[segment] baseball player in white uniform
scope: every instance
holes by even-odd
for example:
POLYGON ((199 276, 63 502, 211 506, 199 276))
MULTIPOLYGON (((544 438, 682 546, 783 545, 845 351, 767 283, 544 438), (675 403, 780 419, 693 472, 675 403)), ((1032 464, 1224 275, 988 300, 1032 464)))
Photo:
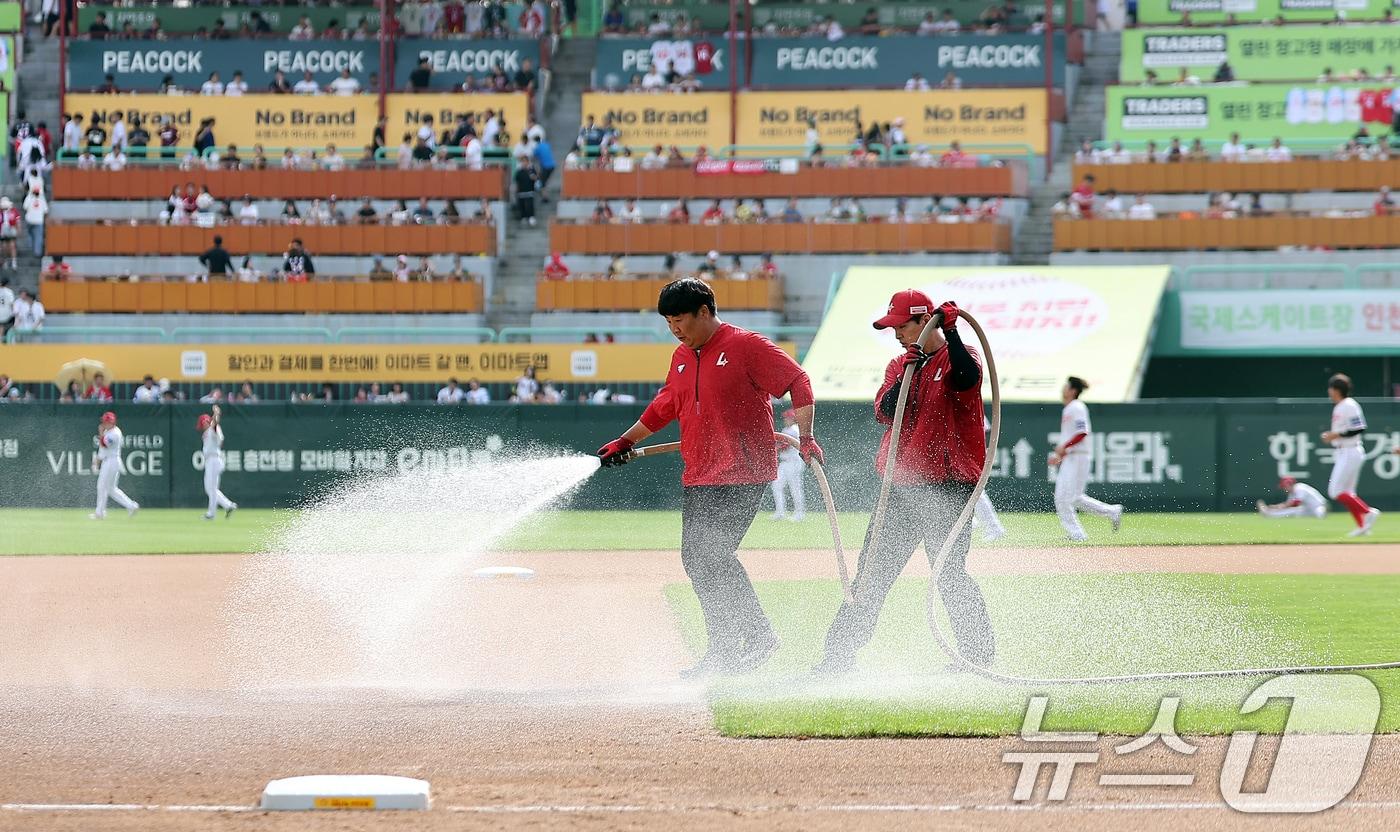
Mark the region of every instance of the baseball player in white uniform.
POLYGON ((208 499, 208 509, 202 518, 206 520, 214 520, 217 509, 224 509, 227 519, 238 506, 220 491, 220 481, 224 466, 222 447, 224 439, 220 423, 221 410, 216 404, 212 409, 212 414, 201 414, 197 420, 197 430, 201 433, 202 439, 204 466, 204 486, 208 499))
MULTIPOLYGON (((805 518, 805 499, 803 487, 803 477, 805 466, 801 458, 799 450, 784 443, 778 443, 778 477, 771 485, 776 507, 775 513, 770 518, 774 520, 787 519, 785 493, 791 494, 793 512, 790 519, 794 522, 802 522, 805 518)), ((799 429, 794 417, 793 411, 789 408, 783 415, 785 426, 781 433, 799 439, 799 429)))
MULTIPOLYGON (((975 505, 975 516, 976 525, 982 529, 983 537, 986 542, 996 541, 1005 535, 1005 530, 999 519, 995 508, 984 488, 975 505)), ((984 431, 989 437, 990 431, 990 422, 986 420, 984 414, 984 431)))
POLYGON ((1059 445, 1050 453, 1048 461, 1050 465, 1059 467, 1054 494, 1056 510, 1061 523, 1070 540, 1077 542, 1087 540, 1087 536, 1077 516, 1077 510, 1082 510, 1108 518, 1115 533, 1120 527, 1124 506, 1117 504, 1110 505, 1087 496, 1085 492, 1092 460, 1091 426, 1088 408, 1079 398, 1089 385, 1081 378, 1070 376, 1062 390, 1062 400, 1065 404, 1062 415, 1059 445))
POLYGON ((95 512, 89 515, 90 519, 105 519, 109 498, 126 509, 129 516, 134 516, 140 505, 127 496, 117 485, 122 469, 121 451, 124 441, 123 433, 116 424, 117 418, 114 412, 108 411, 102 415, 98 430, 98 450, 94 457, 93 468, 97 474, 97 496, 95 512))
POLYGON ((1321 438, 1335 449, 1333 470, 1328 485, 1328 495, 1348 509, 1357 525, 1347 536, 1354 537, 1369 534, 1381 513, 1378 509, 1369 506, 1355 493, 1364 459, 1361 437, 1367 426, 1360 405, 1351 397, 1352 385, 1350 377, 1339 373, 1329 378, 1328 395, 1334 403, 1330 430, 1321 434, 1321 438))
POLYGON ((1305 517, 1321 519, 1326 516, 1328 509, 1327 500, 1316 489, 1305 483, 1298 482, 1294 477, 1282 477, 1278 485, 1288 494, 1284 502, 1274 504, 1267 504, 1262 500, 1257 501, 1256 506, 1261 515, 1274 518, 1305 517))

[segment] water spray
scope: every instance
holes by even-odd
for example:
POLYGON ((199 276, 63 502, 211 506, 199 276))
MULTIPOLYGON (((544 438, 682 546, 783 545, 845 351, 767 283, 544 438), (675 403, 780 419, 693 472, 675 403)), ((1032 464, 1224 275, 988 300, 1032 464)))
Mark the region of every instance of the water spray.
MULTIPOLYGON (((849 601, 853 596, 839 526, 835 501, 822 465, 814 458, 808 458, 807 463, 818 483, 826 510, 833 542, 834 551, 844 598, 849 601)), ((681 442, 672 442, 634 448, 629 453, 628 459, 672 453, 680 450, 681 442)), ((800 442, 789 435, 774 432, 775 441, 784 443, 793 448, 800 448, 800 442)))
MULTIPOLYGON (((974 508, 988 481, 998 442, 1001 417, 999 380, 993 355, 984 330, 976 320, 965 311, 960 311, 958 317, 969 324, 977 335, 985 364, 984 371, 991 381, 992 418, 986 457, 977 483, 932 562, 926 597, 926 613, 930 629, 939 647, 953 662, 956 667, 987 679, 1008 684, 1042 686, 1065 684, 1094 684, 1284 674, 1346 672, 1367 670, 1400 669, 1400 661, 1359 664, 1223 669, 1062 678, 1040 678, 1012 675, 981 666, 965 658, 949 640, 941 628, 937 614, 936 583, 954 542, 973 514, 974 508)), ((905 367, 893 421, 884 475, 872 522, 873 529, 869 542, 872 552, 879 542, 888 499, 894 476, 899 440, 914 367, 905 367)), ((919 347, 925 348, 932 333, 943 324, 943 315, 935 311, 918 338, 919 347)))

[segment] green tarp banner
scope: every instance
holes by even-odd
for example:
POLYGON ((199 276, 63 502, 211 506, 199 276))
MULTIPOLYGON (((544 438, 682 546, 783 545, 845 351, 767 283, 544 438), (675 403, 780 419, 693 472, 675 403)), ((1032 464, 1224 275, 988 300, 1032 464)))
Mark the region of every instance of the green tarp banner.
POLYGON ((1237 81, 1311 81, 1329 69, 1339 75, 1362 69, 1372 76, 1380 76, 1387 66, 1400 65, 1400 31, 1388 25, 1322 26, 1301 25, 1284 27, 1234 27, 1174 29, 1136 29, 1123 31, 1119 80, 1125 84, 1143 81, 1149 69, 1163 82, 1173 81, 1183 67, 1206 83, 1211 81, 1221 63, 1228 60, 1237 81))
POLYGON ((1380 20, 1387 9, 1391 9, 1393 0, 1138 0, 1138 20, 1140 24, 1151 25, 1173 24, 1181 22, 1183 13, 1189 13, 1192 23, 1221 23, 1232 17, 1239 23, 1271 21, 1280 16, 1287 22, 1332 21, 1341 13, 1349 21, 1380 20))
POLYGON ((1184 146, 1197 137, 1209 142, 1223 142, 1237 131, 1243 140, 1264 147, 1276 136, 1286 143, 1297 140, 1346 142, 1364 125, 1376 138, 1390 133, 1392 111, 1387 100, 1389 85, 1371 84, 1303 84, 1211 85, 1180 87, 1111 87, 1107 88, 1105 138, 1133 144, 1155 139, 1163 151, 1171 137, 1181 137, 1184 146))
POLYGON ((427 55, 433 70, 430 85, 432 89, 448 90, 461 85, 468 74, 478 79, 488 76, 494 67, 499 66, 512 80, 524 60, 530 60, 535 71, 539 70, 541 63, 540 41, 527 39, 505 40, 401 39, 395 45, 396 52, 394 81, 397 89, 406 89, 411 73, 417 68, 420 57, 427 55))
MULTIPOLYGON (((227 407, 224 413, 226 464, 222 490, 244 506, 297 506, 339 483, 529 453, 588 453, 635 421, 641 407, 572 405, 523 407, 507 405, 471 407, 269 404, 227 407)), ((1249 510, 1258 498, 1276 499, 1279 476, 1296 476, 1324 490, 1332 458, 1317 436, 1329 426, 1331 404, 1321 399, 1285 402, 1152 402, 1091 406, 1095 429, 1091 492, 1136 510, 1249 510)), ((101 407, 82 405, 0 405, 0 506, 80 507, 93 502, 96 482, 90 468, 101 407)), ((206 406, 116 405, 127 442, 121 488, 146 506, 203 507, 202 458, 194 421, 206 406)), ((999 508, 1015 511, 1049 511, 1053 500, 1046 455, 1058 438, 1059 408, 1053 405, 1008 405, 1003 410, 1002 436, 989 492, 999 508)), ((872 463, 883 429, 873 421, 871 404, 819 404, 819 422, 833 488, 842 509, 870 510, 878 487, 872 463)), ((680 457, 670 455, 599 473, 583 485, 570 505, 578 509, 676 509, 680 499, 680 457)), ((1364 437, 1366 460, 1359 491, 1383 509, 1400 508, 1400 457, 1388 452, 1400 439, 1400 401, 1363 401, 1370 428, 1364 437)), ((676 437, 673 425, 654 440, 669 441, 676 437)))

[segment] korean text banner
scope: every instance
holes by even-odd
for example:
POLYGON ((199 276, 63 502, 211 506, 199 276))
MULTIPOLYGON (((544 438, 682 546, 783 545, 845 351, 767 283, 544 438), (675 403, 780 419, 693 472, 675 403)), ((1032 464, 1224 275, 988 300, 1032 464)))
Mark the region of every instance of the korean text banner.
POLYGON ((472 94, 431 93, 417 94, 400 93, 386 96, 385 113, 387 120, 387 135, 390 146, 395 145, 403 133, 413 133, 430 116, 439 135, 444 129, 453 128, 459 115, 472 114, 481 122, 491 110, 505 119, 502 129, 509 135, 511 143, 524 132, 529 105, 528 95, 524 93, 472 94))
POLYGON ((109 28, 119 34, 129 21, 138 33, 146 31, 159 20, 162 30, 171 33, 194 33, 202 28, 211 32, 221 20, 229 32, 236 33, 246 24, 251 26, 254 12, 276 33, 289 33, 303 15, 308 17, 314 31, 320 34, 333 22, 344 31, 353 32, 363 19, 376 35, 380 25, 381 15, 377 6, 325 7, 260 5, 256 6, 209 6, 183 7, 146 5, 120 8, 111 6, 86 4, 78 9, 79 32, 86 33, 100 13, 104 14, 109 28))
MULTIPOLYGON (((886 366, 901 350, 890 330, 874 331, 871 324, 886 312, 888 299, 897 291, 913 287, 927 292, 936 304, 951 299, 974 315, 985 329, 997 364, 1003 398, 1008 401, 1056 402, 1065 377, 1072 374, 1086 378, 1093 387, 1096 402, 1121 402, 1136 398, 1144 354, 1170 268, 1165 266, 1115 267, 1046 267, 966 268, 860 267, 849 269, 804 361, 819 399, 871 400, 882 382, 886 366)), ((964 341, 975 345, 977 337, 965 326, 964 341)))
POLYGON ((1333 353, 1342 348, 1349 353, 1394 354, 1400 350, 1400 290, 1388 289, 1317 291, 1300 290, 1242 291, 1180 291, 1178 321, 1164 321, 1164 330, 1174 323, 1179 327, 1181 353, 1211 353, 1215 354, 1260 351, 1270 354, 1291 353, 1333 353))
POLYGON ((585 117, 592 114, 601 125, 611 116, 616 127, 620 132, 621 143, 637 152, 657 145, 686 147, 703 146, 713 149, 730 144, 730 102, 728 93, 701 93, 689 94, 615 93, 585 93, 582 97, 582 112, 585 117))
POLYGON ((1393 115, 1388 99, 1390 86, 1374 84, 1265 84, 1248 86, 1210 85, 1195 87, 1108 87, 1106 109, 1106 139, 1128 142, 1165 141, 1178 136, 1186 143, 1195 138, 1221 143, 1237 131, 1244 141, 1264 146, 1273 139, 1343 141, 1352 137, 1362 125, 1388 134, 1393 115))
POLYGON ((1238 81, 1301 81, 1314 79, 1328 69, 1340 75, 1359 68, 1379 77, 1387 65, 1400 65, 1400 28, 1384 25, 1322 26, 1301 25, 1285 27, 1239 27, 1172 29, 1130 29, 1123 32, 1120 78, 1125 84, 1143 80, 1150 69, 1163 81, 1175 79, 1181 67, 1209 83, 1222 62, 1228 61, 1238 81))
POLYGON ((878 91, 743 92, 738 97, 738 144, 798 147, 804 145, 807 119, 815 120, 822 142, 830 148, 848 148, 859 124, 866 128, 873 122, 890 123, 901 117, 910 144, 946 145, 955 139, 966 145, 1021 145, 1043 154, 1046 144, 1047 99, 1044 90, 1027 89, 1023 90, 942 90, 926 92, 878 91))
POLYGON ((605 89, 624 89, 633 75, 645 75, 652 65, 671 68, 682 74, 694 74, 703 87, 725 89, 729 84, 730 63, 727 40, 717 36, 713 39, 703 37, 694 39, 600 38, 598 42, 592 81, 594 87, 605 89))
POLYGON ((119 89, 135 91, 155 91, 168 74, 179 88, 196 90, 216 71, 222 82, 228 82, 236 71, 241 72, 250 92, 265 92, 277 71, 281 70, 291 84, 301 79, 307 70, 323 85, 338 77, 344 68, 368 91, 372 74, 380 72, 380 53, 378 41, 165 40, 74 40, 69 44, 68 89, 92 90, 103 84, 105 75, 114 74, 119 89))
POLYGON ((498 66, 513 79, 525 60, 529 60, 536 71, 540 69, 540 47, 538 40, 476 40, 410 39, 398 40, 396 47, 394 83, 397 89, 407 89, 410 75, 417 67, 421 57, 428 57, 432 71, 430 89, 448 90, 461 85, 467 76, 480 79, 490 74, 493 68, 498 66))
POLYGON ((342 148, 360 148, 370 143, 377 116, 377 97, 372 95, 320 96, 259 94, 236 97, 188 95, 128 94, 119 95, 71 94, 65 97, 65 108, 75 113, 98 114, 108 125, 119 112, 130 122, 138 116, 154 138, 164 117, 170 117, 180 133, 180 147, 190 147, 203 118, 215 118, 214 134, 218 148, 235 143, 242 150, 259 143, 267 147, 321 147, 333 143, 342 148))
MULTIPOLYGON (((955 73, 965 84, 984 86, 1036 86, 1045 84, 1045 37, 1041 35, 1013 34, 990 36, 968 34, 931 38, 912 36, 849 36, 833 43, 823 38, 761 38, 753 40, 752 68, 748 83, 757 87, 902 87, 914 72, 920 73, 934 87, 949 72, 955 73)), ((1066 56, 1064 34, 1056 33, 1053 43, 1054 83, 1063 85, 1066 56)))
POLYGON ((529 344, 369 345, 265 344, 229 345, 15 344, 5 350, 6 374, 33 383, 55 378, 63 364, 84 356, 105 363, 111 381, 136 382, 148 374, 176 381, 206 381, 211 383, 262 382, 444 382, 449 376, 485 381, 514 381, 527 367, 534 365, 541 379, 556 381, 590 381, 607 382, 664 380, 675 344, 597 344, 583 345, 529 344))
POLYGON ((1155 25, 1181 23, 1183 13, 1189 13, 1193 23, 1221 23, 1232 17, 1239 22, 1267 22, 1281 16, 1287 22, 1332 21, 1342 12, 1348 21, 1379 20, 1392 5, 1393 0, 1138 0, 1138 20, 1140 24, 1155 25))

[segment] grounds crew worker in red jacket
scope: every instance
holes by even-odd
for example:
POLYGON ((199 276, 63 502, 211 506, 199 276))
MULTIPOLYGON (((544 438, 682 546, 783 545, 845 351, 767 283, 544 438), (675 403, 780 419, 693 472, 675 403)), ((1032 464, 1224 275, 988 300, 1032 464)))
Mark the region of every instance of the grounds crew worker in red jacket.
MULTIPOLYGON (((844 602, 828 632, 824 657, 814 672, 819 675, 844 673, 854 666, 856 653, 869 641, 888 591, 922 540, 931 563, 972 493, 985 459, 980 358, 963 344, 956 330, 958 307, 950 301, 937 308, 944 316, 942 332, 931 335, 928 354, 921 351, 916 341, 935 310, 926 294, 912 289, 894 294, 885 316, 873 323, 876 329, 892 328, 906 352, 888 363, 884 382, 875 397, 875 419, 891 426, 905 367, 916 366, 905 411, 894 477, 876 551, 871 551, 868 531, 852 588, 852 599, 844 602)), ((950 617, 961 655, 983 667, 994 661, 994 638, 981 590, 965 569, 972 528, 964 525, 936 583, 950 617)), ((876 458, 876 469, 883 478, 891 434, 887 429, 876 458)))
POLYGON ((699 599, 708 633, 708 651, 684 676, 747 672, 763 665, 779 644, 737 554, 737 548, 755 518, 769 485, 778 476, 771 399, 790 393, 800 436, 802 459, 824 460, 812 433, 814 400, 809 377, 792 358, 763 336, 722 322, 717 316, 713 291, 704 281, 687 277, 666 285, 659 295, 658 310, 681 345, 675 350, 665 384, 637 422, 620 437, 597 451, 604 466, 624 464, 633 445, 679 419, 683 462, 682 561, 699 599))

